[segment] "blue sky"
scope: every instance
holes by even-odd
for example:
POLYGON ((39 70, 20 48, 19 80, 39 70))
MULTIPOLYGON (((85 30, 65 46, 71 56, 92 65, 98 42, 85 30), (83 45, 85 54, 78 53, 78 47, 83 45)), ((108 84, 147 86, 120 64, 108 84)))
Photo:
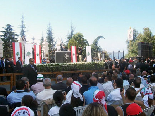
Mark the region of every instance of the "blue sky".
POLYGON ((75 29, 74 33, 81 32, 84 36, 84 38, 88 40, 89 44, 92 44, 93 40, 98 36, 101 35, 105 37, 105 39, 100 39, 99 44, 103 49, 109 52, 116 51, 121 51, 125 50, 125 53, 127 53, 127 46, 126 42, 127 38, 127 32, 130 27, 134 28, 138 30, 138 32, 142 32, 144 27, 149 27, 154 35, 155 33, 155 0, 0 0, 0 31, 3 30, 2 27, 5 27, 6 24, 12 24, 14 31, 18 34, 20 33, 21 17, 24 16, 24 20, 26 27, 26 35, 28 42, 34 37, 36 41, 40 41, 43 32, 44 39, 46 36, 46 32, 49 22, 53 30, 53 35, 56 42, 61 38, 64 42, 68 34, 69 34, 70 30, 71 22, 75 29))

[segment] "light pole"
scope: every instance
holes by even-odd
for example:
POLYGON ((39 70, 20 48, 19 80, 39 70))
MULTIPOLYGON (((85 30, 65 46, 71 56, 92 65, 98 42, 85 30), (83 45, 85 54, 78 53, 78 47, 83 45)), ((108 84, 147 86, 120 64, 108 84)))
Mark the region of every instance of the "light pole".
POLYGON ((119 60, 119 55, 120 49, 118 52, 118 58, 119 60))

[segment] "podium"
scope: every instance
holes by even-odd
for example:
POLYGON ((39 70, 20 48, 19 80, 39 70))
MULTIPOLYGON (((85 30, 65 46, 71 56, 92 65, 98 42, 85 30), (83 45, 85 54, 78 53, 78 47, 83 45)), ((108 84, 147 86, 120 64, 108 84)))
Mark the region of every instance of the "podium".
POLYGON ((55 63, 70 63, 71 61, 71 51, 55 51, 55 63))

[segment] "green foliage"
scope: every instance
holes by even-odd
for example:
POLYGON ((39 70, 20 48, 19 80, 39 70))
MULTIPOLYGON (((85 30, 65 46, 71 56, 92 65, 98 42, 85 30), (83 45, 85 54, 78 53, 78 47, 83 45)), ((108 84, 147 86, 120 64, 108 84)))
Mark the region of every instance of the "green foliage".
POLYGON ((138 44, 139 42, 152 43, 153 47, 153 55, 155 55, 155 36, 154 36, 149 28, 144 28, 143 31, 143 33, 138 33, 134 28, 134 40, 130 41, 127 40, 127 42, 128 54, 124 57, 128 58, 130 57, 134 57, 138 56, 138 44))
POLYGON ((3 45, 3 55, 5 58, 10 57, 12 57, 13 53, 12 46, 12 42, 17 42, 17 38, 15 38, 19 35, 15 34, 15 32, 13 32, 12 26, 9 24, 7 24, 6 27, 2 27, 4 28, 4 31, 0 31, 4 34, 2 35, 0 35, 3 42, 4 42, 3 45))
POLYGON ((49 56, 51 59, 52 49, 55 45, 54 44, 54 39, 51 26, 50 27, 50 23, 49 26, 47 30, 47 38, 46 36, 47 40, 49 49, 49 55, 51 56, 49 56))
POLYGON ((87 40, 85 39, 84 38, 83 34, 81 33, 75 33, 77 34, 73 34, 75 35, 70 39, 68 44, 68 48, 71 49, 71 46, 76 46, 76 48, 81 47, 82 47, 83 51, 82 53, 84 58, 86 55, 86 46, 90 45, 89 44, 87 40))
POLYGON ((69 71, 84 70, 100 70, 104 69, 104 63, 102 62, 97 63, 93 62, 91 63, 59 63, 43 64, 38 64, 37 67, 37 71, 40 72, 52 72, 65 71, 69 71))
MULTIPOLYGON (((93 45, 92 43, 91 46, 92 57, 93 59, 96 55, 97 57, 97 52, 102 51, 102 49, 99 45, 98 47, 98 42, 101 38, 105 38, 103 36, 99 36, 93 41, 93 45)), ((107 54, 106 53, 106 55, 107 55, 107 54)))

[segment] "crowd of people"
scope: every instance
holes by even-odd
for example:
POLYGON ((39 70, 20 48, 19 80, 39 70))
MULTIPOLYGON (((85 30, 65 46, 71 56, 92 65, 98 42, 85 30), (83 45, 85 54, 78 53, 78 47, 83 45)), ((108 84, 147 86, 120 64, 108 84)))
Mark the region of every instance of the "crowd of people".
POLYGON ((155 90, 155 80, 153 60, 148 59, 145 61, 134 61, 130 59, 128 62, 123 59, 122 58, 119 62, 115 61, 115 62, 109 60, 107 63, 109 70, 101 73, 93 72, 92 74, 86 73, 84 74, 80 73, 76 74, 72 74, 72 76, 67 78, 66 83, 63 82, 63 75, 57 75, 55 84, 52 83, 50 78, 46 78, 41 74, 37 74, 37 68, 34 64, 34 59, 30 57, 29 64, 24 69, 22 78, 17 80, 16 85, 12 90, 12 91, 8 96, 6 90, 2 87, 0 87, 0 105, 8 105, 10 109, 9 113, 13 116, 18 116, 22 115, 27 116, 41 116, 42 113, 45 113, 49 116, 57 114, 61 116, 76 116, 76 112, 73 108, 81 106, 86 107, 82 114, 82 116, 136 116, 154 116, 154 102, 155 98, 154 94, 155 90), (42 103, 51 104, 51 107, 48 111, 44 112, 41 109, 42 103), (152 109, 147 112, 144 110, 149 108, 152 109))

